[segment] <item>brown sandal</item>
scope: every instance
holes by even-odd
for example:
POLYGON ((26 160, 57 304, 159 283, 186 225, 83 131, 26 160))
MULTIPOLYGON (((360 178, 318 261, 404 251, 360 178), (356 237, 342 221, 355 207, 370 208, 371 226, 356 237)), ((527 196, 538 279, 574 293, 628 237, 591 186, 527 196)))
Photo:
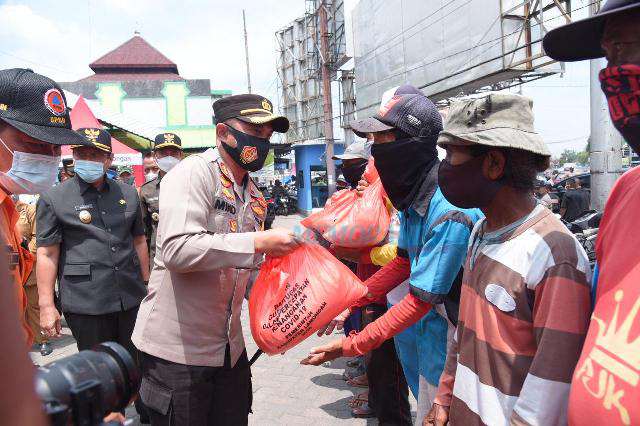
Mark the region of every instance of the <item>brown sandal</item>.
POLYGON ((375 413, 373 411, 369 406, 368 403, 366 403, 359 407, 353 408, 351 411, 353 417, 358 418, 371 418, 375 417, 375 413))
POLYGON ((368 403, 368 391, 366 391, 361 393, 354 396, 348 403, 349 407, 354 408, 362 407, 364 404, 368 403))
POLYGON ((358 387, 367 388, 368 386, 368 380, 366 374, 362 374, 364 375, 359 376, 347 381, 347 384, 351 386, 358 387))

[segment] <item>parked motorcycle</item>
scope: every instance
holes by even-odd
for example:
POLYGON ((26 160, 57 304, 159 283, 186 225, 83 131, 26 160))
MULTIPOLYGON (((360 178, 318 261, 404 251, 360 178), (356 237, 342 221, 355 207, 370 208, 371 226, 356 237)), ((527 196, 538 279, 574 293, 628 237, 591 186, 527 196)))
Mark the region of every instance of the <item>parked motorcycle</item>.
POLYGON ((585 250, 592 268, 594 267, 596 260, 596 243, 600 222, 603 214, 594 210, 590 210, 571 222, 567 222, 563 221, 567 227, 576 237, 576 238, 585 250))
POLYGON ((283 215, 285 216, 289 214, 289 197, 283 194, 278 196, 275 199, 275 211, 276 215, 283 215))

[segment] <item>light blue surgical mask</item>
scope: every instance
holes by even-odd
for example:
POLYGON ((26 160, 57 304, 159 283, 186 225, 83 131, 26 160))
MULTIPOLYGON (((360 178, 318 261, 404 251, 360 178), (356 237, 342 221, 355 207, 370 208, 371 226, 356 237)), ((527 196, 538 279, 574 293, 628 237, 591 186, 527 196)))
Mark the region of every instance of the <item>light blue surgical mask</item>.
POLYGON ((77 175, 83 180, 88 183, 93 183, 97 181, 103 177, 105 173, 104 168, 104 164, 100 162, 85 160, 75 160, 74 165, 74 170, 77 175))
POLYGON ((6 172, 0 172, 0 185, 12 194, 37 194, 46 191, 52 187, 55 182, 60 158, 41 154, 26 153, 19 151, 12 151, 1 138, 0 143, 13 155, 11 168, 6 172))

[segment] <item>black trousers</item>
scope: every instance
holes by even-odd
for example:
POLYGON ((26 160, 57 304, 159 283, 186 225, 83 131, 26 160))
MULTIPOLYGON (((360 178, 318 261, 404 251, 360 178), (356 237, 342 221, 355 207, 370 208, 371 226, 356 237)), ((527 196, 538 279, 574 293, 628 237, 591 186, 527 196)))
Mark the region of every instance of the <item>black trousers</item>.
MULTIPOLYGON (((380 425, 412 425, 410 408, 408 397, 408 386, 399 360, 397 356, 393 339, 388 339, 380 347, 371 351, 367 367, 367 375, 369 386, 369 406, 375 413, 380 425)), ((386 306, 378 305, 367 305, 363 311, 363 328, 384 314, 387 310, 386 306)))
POLYGON ((148 408, 152 426, 247 425, 252 399, 251 376, 246 351, 242 353, 236 364, 231 367, 228 346, 223 367, 193 366, 175 363, 142 353, 142 381, 140 396, 148 408))
MULTIPOLYGON (((131 336, 135 325, 138 309, 138 307, 129 310, 106 314, 98 315, 78 314, 66 312, 64 316, 75 339, 79 351, 91 349, 94 346, 102 342, 111 341, 118 343, 127 349, 136 363, 140 364, 138 352, 131 340, 131 336)), ((146 411, 144 405, 137 399, 135 404, 137 411, 142 419, 146 419, 146 411)))
POLYGON ((131 353, 135 360, 138 358, 136 349, 131 340, 132 331, 135 325, 138 309, 138 307, 129 310, 99 315, 80 314, 65 312, 64 316, 77 343, 78 351, 90 349, 97 344, 108 341, 113 341, 122 345, 131 353))

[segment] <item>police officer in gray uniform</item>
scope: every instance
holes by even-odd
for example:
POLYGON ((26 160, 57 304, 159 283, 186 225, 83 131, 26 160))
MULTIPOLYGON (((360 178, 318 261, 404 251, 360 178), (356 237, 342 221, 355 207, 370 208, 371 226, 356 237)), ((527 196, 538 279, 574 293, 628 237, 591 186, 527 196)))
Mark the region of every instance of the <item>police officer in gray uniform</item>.
POLYGON ((240 317, 246 287, 253 269, 257 268, 264 254, 279 256, 286 254, 298 246, 298 241, 290 231, 279 229, 262 231, 268 204, 247 172, 261 170, 269 151, 269 140, 273 132, 286 132, 289 126, 287 118, 273 114, 271 102, 259 95, 245 94, 219 99, 214 105, 216 120, 216 148, 192 155, 180 162, 163 178, 160 190, 160 218, 156 243, 156 255, 149 285, 149 294, 142 303, 133 335, 133 342, 141 352, 143 377, 140 393, 141 398, 148 407, 152 425, 247 425, 251 393, 251 382, 240 317))
POLYGON ((159 220, 159 198, 161 181, 165 174, 175 166, 183 157, 183 150, 180 137, 173 133, 162 133, 155 136, 154 151, 153 155, 159 168, 158 176, 142 185, 140 191, 141 206, 146 236, 150 254, 150 259, 152 266, 155 255, 157 228, 159 220))
POLYGON ((146 293, 145 282, 149 275, 148 253, 137 192, 134 187, 105 177, 105 173, 112 161, 111 136, 104 129, 86 128, 77 130, 92 146, 72 146, 75 176, 41 194, 37 204, 37 277, 41 310, 41 325, 48 336, 57 336, 60 331, 60 317, 53 303, 54 284, 58 279, 62 311, 80 350, 88 349, 101 342, 114 341, 124 346, 137 358, 136 351, 130 340, 139 306, 146 293))

